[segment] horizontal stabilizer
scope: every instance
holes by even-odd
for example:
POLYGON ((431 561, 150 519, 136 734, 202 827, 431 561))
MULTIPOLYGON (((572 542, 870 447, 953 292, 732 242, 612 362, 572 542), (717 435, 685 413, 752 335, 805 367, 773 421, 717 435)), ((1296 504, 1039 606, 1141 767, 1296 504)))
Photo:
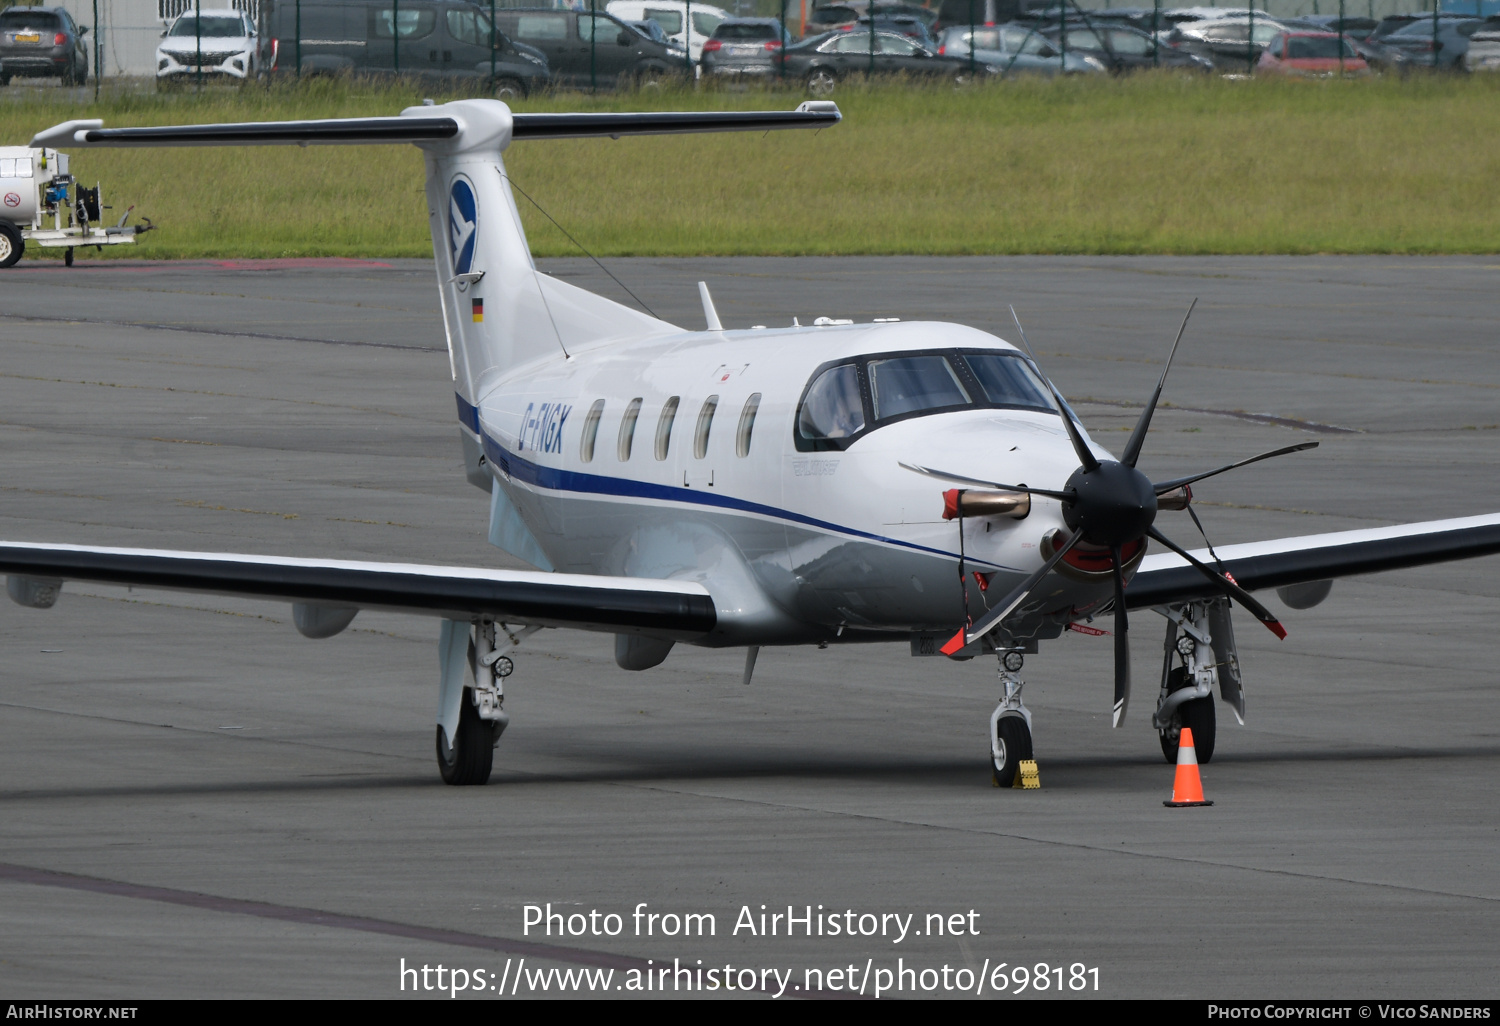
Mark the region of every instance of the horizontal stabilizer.
POLYGON ((832 101, 806 101, 793 111, 760 111, 514 114, 513 140, 600 137, 618 138, 633 135, 682 134, 807 128, 820 129, 838 124, 842 117, 832 101))
POLYGON ((694 639, 712 631, 717 621, 716 604, 703 586, 690 582, 448 566, 275 557, 243 554, 0 542, 0 573, 37 580, 89 582, 433 615, 460 621, 484 614, 506 622, 627 633, 647 630, 654 636, 694 639))
MULTIPOLYGON (((31 147, 156 147, 424 143, 459 142, 467 127, 488 135, 496 115, 477 105, 486 103, 502 113, 507 108, 493 100, 444 105, 465 111, 475 123, 467 126, 461 118, 413 113, 384 117, 119 128, 104 128, 101 120, 71 120, 40 132, 31 139, 31 147)), ((830 101, 808 101, 791 111, 647 112, 612 113, 510 113, 512 140, 726 132, 831 127, 842 119, 836 105, 830 101)))
POLYGON ((117 147, 155 147, 411 143, 455 138, 461 127, 453 117, 383 117, 122 128, 105 129, 101 120, 70 121, 38 133, 31 141, 30 146, 56 148, 82 146, 117 147))

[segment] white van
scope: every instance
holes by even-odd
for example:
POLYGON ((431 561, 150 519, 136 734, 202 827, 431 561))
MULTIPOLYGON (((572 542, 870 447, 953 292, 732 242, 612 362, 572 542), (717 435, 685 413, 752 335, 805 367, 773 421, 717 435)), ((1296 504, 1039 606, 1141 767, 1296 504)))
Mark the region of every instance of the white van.
POLYGON ((690 57, 695 63, 701 61, 703 45, 720 22, 731 16, 728 12, 715 6, 682 0, 613 0, 606 5, 606 13, 625 21, 655 21, 672 41, 680 46, 689 45, 684 29, 690 9, 691 15, 690 57))

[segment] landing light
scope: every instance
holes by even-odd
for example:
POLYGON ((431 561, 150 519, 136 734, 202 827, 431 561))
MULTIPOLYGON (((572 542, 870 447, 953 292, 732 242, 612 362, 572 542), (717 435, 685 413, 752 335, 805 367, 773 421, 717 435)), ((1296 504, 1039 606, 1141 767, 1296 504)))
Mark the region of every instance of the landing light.
POLYGON ((1180 655, 1186 657, 1192 655, 1196 647, 1196 643, 1195 639, 1188 635, 1183 635, 1177 640, 1176 647, 1180 655))

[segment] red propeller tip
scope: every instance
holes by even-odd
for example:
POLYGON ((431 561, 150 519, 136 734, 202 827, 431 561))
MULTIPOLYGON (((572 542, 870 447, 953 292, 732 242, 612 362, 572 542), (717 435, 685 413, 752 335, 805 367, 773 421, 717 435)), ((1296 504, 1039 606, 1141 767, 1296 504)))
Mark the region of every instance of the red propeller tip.
POLYGON ((962 629, 940 648, 941 653, 948 656, 953 656, 964 648, 967 644, 966 635, 966 630, 962 629))
POLYGON ((1270 630, 1280 639, 1284 640, 1287 636, 1287 632, 1280 622, 1275 620, 1266 621, 1266 627, 1270 630))

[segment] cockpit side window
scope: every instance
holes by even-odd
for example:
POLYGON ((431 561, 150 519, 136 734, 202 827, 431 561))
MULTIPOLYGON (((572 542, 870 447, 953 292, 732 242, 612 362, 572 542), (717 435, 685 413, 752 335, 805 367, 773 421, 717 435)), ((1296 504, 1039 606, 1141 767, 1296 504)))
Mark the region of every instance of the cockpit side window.
MULTIPOLYGON (((834 442, 852 437, 865 427, 865 418, 859 383, 858 370, 855 364, 849 363, 828 368, 817 377, 806 393, 798 418, 797 427, 799 438, 813 443, 834 442)), ((841 448, 835 444, 827 448, 841 448)))
POLYGON ((881 420, 921 411, 968 404, 970 399, 945 356, 940 354, 870 360, 867 366, 870 377, 875 419, 881 420))
POLYGON ((988 402, 998 405, 1031 407, 1048 409, 1052 407, 1046 387, 1029 364, 1018 355, 1007 355, 999 353, 965 353, 962 357, 983 390, 988 402))

